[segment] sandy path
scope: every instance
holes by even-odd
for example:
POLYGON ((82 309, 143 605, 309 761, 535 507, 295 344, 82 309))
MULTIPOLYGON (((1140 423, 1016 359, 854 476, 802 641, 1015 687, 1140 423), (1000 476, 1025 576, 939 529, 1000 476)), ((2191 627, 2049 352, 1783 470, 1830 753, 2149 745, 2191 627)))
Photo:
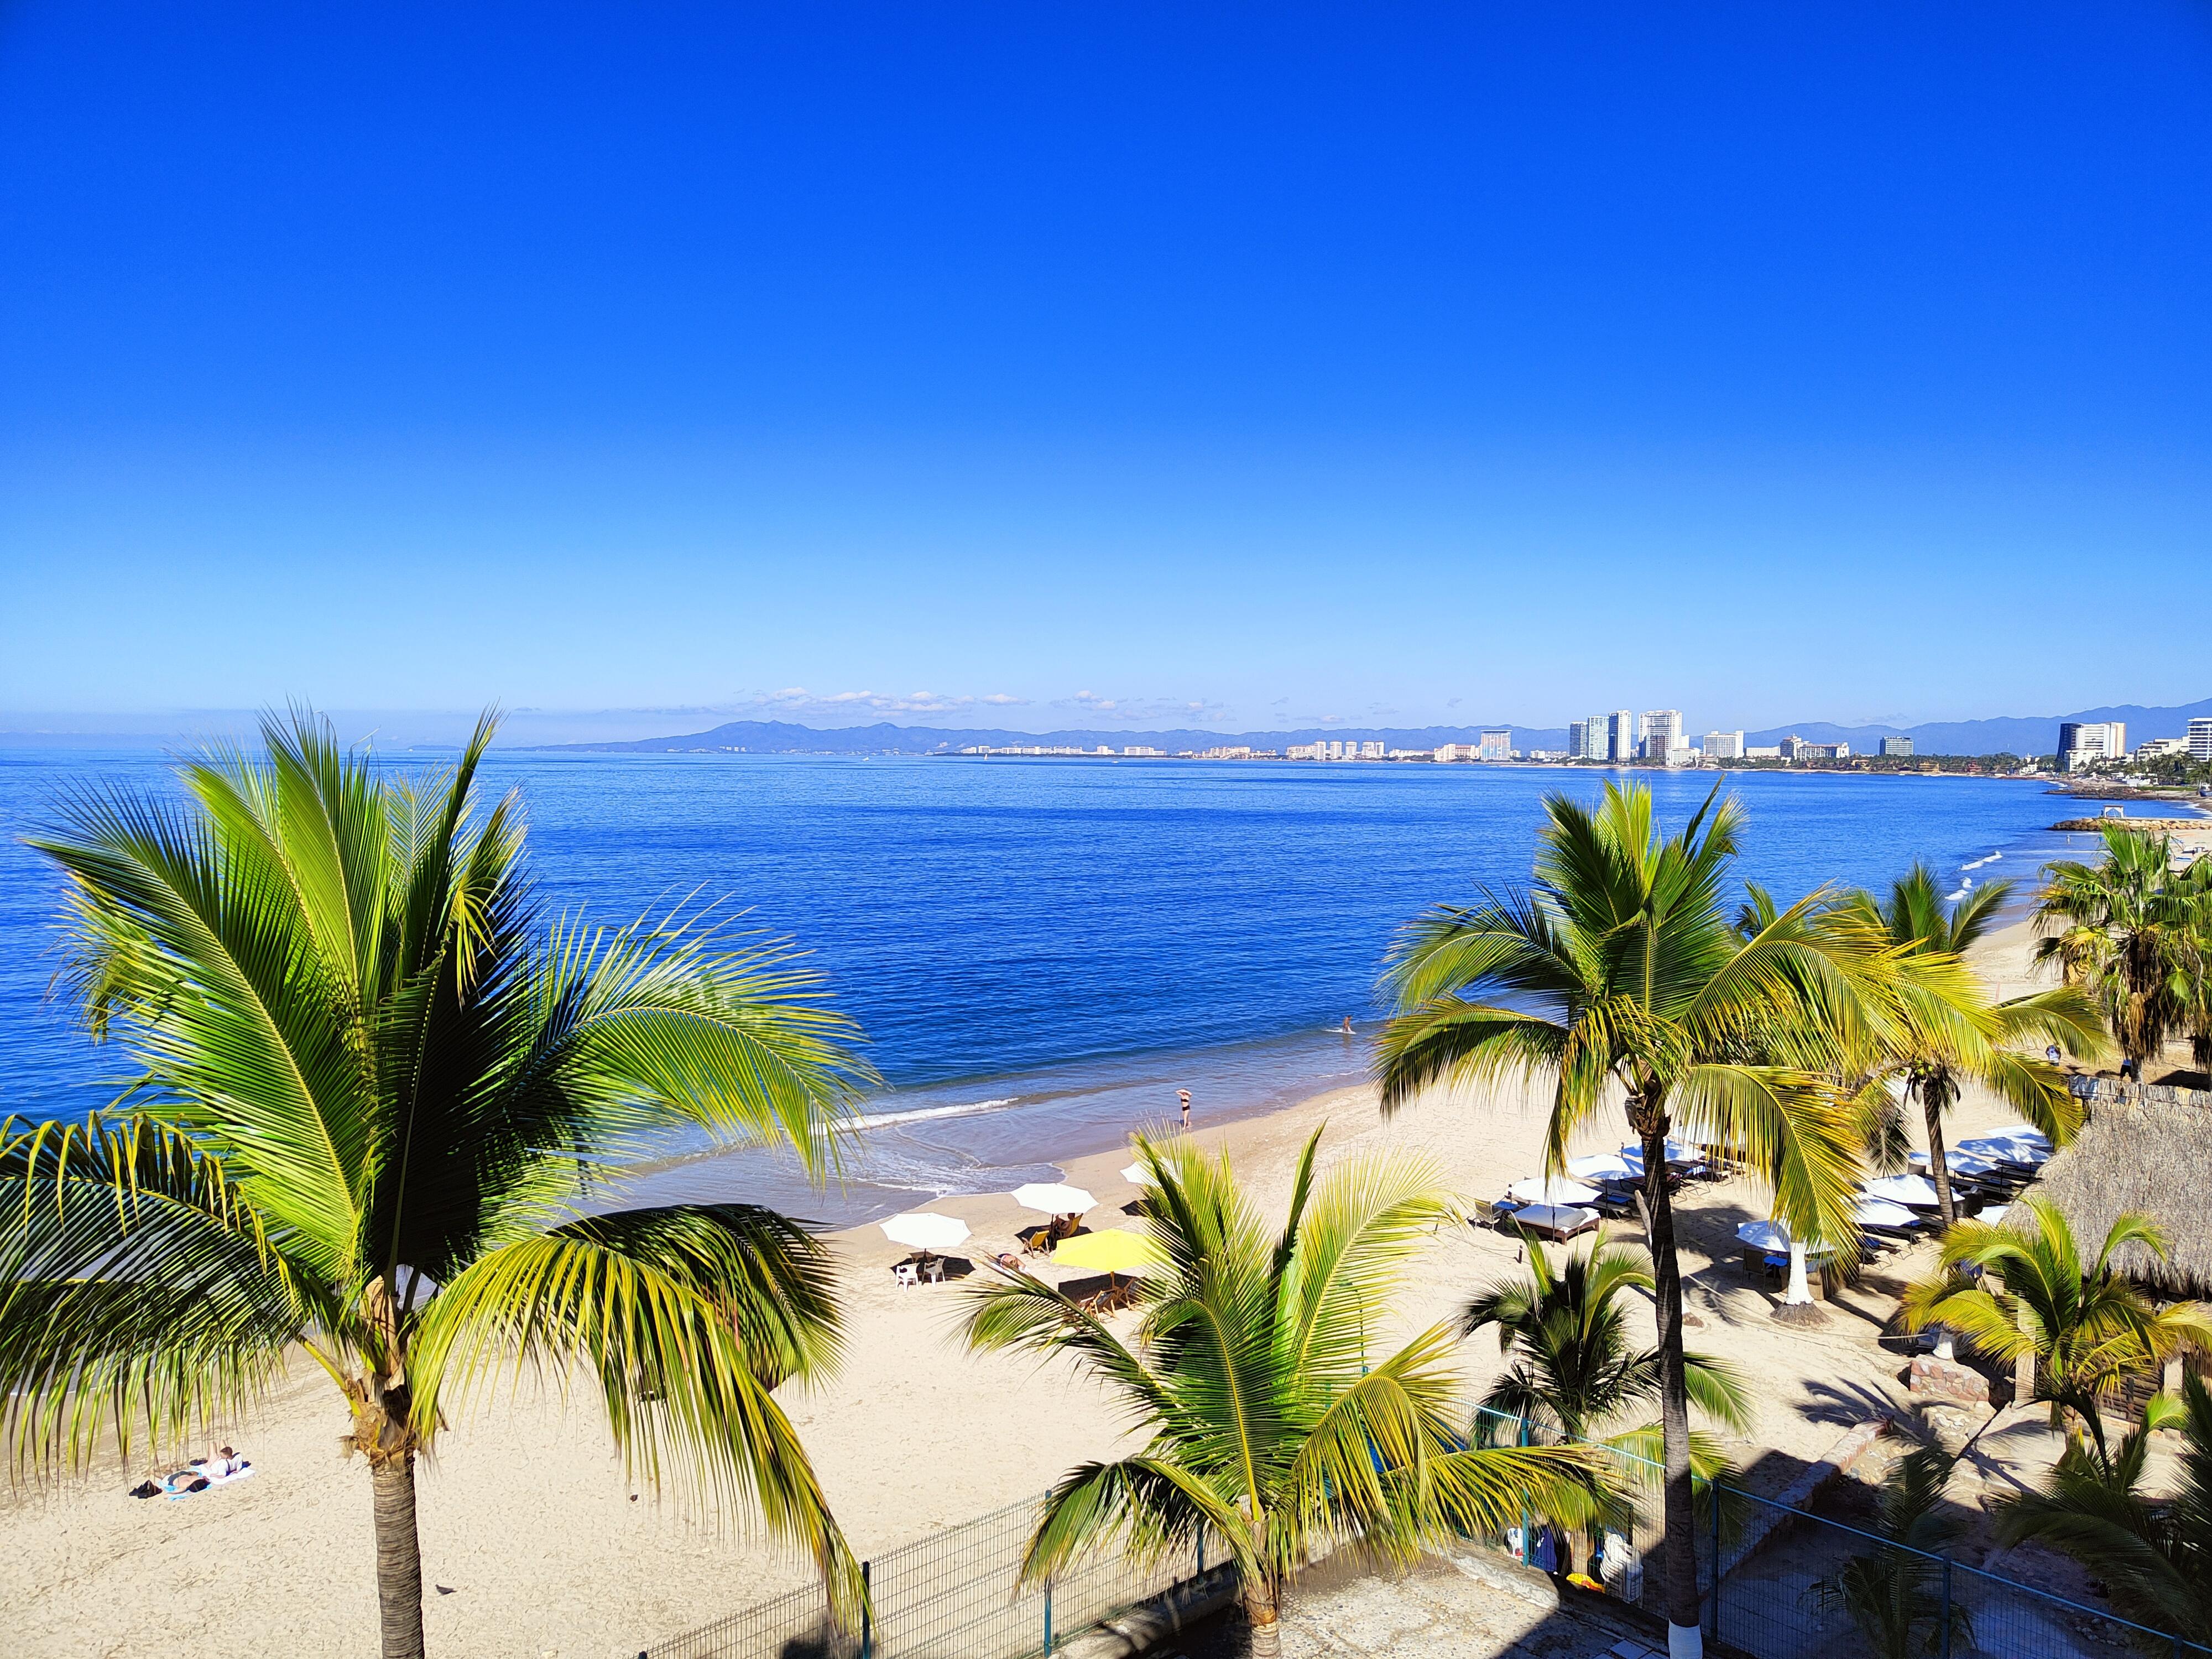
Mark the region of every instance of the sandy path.
MULTIPOLYGON (((234 1656, 373 1655, 375 1645, 372 1547, 366 1474, 337 1454, 343 1413, 320 1373, 306 1365, 254 1421, 228 1434, 258 1464, 254 1479, 182 1503, 131 1501, 116 1474, 50 1495, 0 1497, 0 1625, 15 1656, 216 1651, 234 1656)), ((694 1519, 626 1480, 586 1385, 567 1410, 529 1383, 452 1429, 419 1487, 427 1582, 428 1635, 437 1653, 612 1659, 805 1579, 804 1567, 694 1519)), ((1036 1493, 1073 1462, 1115 1450, 1120 1426, 1097 1392, 1064 1372, 963 1352, 949 1330, 961 1299, 952 1285, 899 1290, 887 1269, 902 1253, 871 1226, 836 1240, 848 1267, 850 1358, 835 1382, 787 1401, 855 1547, 870 1553, 1036 1493)), ((1682 1226, 1697 1346, 1735 1360, 1763 1384, 1760 1419, 1741 1455, 1754 1467, 1767 1449, 1808 1460, 1894 1393, 1898 1363, 1874 1341, 1895 1283, 1920 1264, 1895 1256, 1869 1278, 1826 1331, 1807 1334, 1770 1322, 1771 1294, 1735 1264, 1735 1223, 1766 1213, 1761 1194, 1735 1182, 1693 1190, 1682 1226)), ((1491 1197, 1539 1166, 1541 1116, 1522 1100, 1433 1101, 1385 1125, 1367 1089, 1340 1091, 1272 1115, 1198 1133, 1228 1147, 1261 1202, 1279 1212, 1298 1145, 1325 1119, 1327 1158, 1384 1144, 1425 1148, 1469 1196, 1491 1197)), ((1453 1232, 1430 1247, 1394 1334, 1449 1316, 1475 1288, 1513 1267, 1515 1245, 1492 1232, 1453 1232)), ((1101 1200, 1091 1224, 1115 1224, 1135 1193, 1116 1173, 1127 1153, 1073 1160, 1066 1176, 1101 1200)), ((945 1199, 932 1207, 966 1218, 981 1243, 1007 1239, 1024 1216, 1004 1196, 945 1199)), ((2026 983, 2029 941, 2017 927, 1993 943, 1987 969, 2008 993, 2026 983)), ((1992 1102, 1970 1097, 1958 1115, 1967 1132, 2010 1116, 1992 1102)), ((1495 1349, 1485 1341, 1463 1350, 1471 1378, 1495 1370, 1495 1349)), ((1617 1124, 1582 1151, 1619 1144, 1617 1124)))

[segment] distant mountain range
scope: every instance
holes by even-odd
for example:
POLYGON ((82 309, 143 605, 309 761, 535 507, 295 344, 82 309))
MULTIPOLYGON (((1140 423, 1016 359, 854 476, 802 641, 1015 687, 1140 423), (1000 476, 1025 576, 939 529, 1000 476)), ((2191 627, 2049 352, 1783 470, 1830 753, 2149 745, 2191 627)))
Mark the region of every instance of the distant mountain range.
MULTIPOLYGON (((976 746, 1157 747, 1171 752, 1241 744, 1274 750, 1323 740, 1381 741, 1392 749, 1431 749, 1447 743, 1474 743, 1484 727, 1475 726, 1395 728, 1342 726, 1237 734, 1187 729, 1142 732, 1071 729, 1047 732, 906 726, 888 723, 822 730, 787 722, 744 720, 694 733, 634 740, 537 746, 550 750, 600 752, 676 752, 710 750, 860 754, 927 754, 976 746)), ((2189 719, 2212 715, 2212 698, 2176 708, 2109 707, 2044 717, 2008 717, 1905 726, 1839 725, 1814 720, 1746 732, 1747 743, 1769 745, 1790 734, 1820 743, 1849 742, 1855 751, 1874 750, 1881 736, 1909 736, 1921 755, 2052 754, 2061 720, 2124 720, 2130 748, 2148 738, 2185 736, 2189 719)), ((1566 729, 1510 726, 1516 748, 1564 750, 1566 729)))

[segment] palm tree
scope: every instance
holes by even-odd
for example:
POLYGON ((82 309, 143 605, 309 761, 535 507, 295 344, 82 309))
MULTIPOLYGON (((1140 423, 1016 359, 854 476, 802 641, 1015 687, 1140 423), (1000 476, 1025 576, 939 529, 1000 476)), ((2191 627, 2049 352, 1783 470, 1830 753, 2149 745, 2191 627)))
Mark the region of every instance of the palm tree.
MULTIPOLYGON (((1659 1351, 1634 1344, 1621 1298, 1631 1291, 1650 1292, 1654 1281, 1642 1253, 1625 1245, 1603 1245, 1553 1263, 1538 1240, 1528 1238, 1529 1277, 1493 1285, 1471 1299, 1460 1320, 1461 1333, 1468 1337, 1495 1325, 1506 1367, 1485 1391, 1475 1438, 1496 1443, 1510 1419, 1529 1425, 1546 1440, 1603 1445, 1633 1484, 1648 1484, 1643 1473, 1659 1465, 1663 1437, 1657 1419, 1621 1426, 1621 1419, 1657 1404, 1662 1369, 1659 1351)), ((1686 1351, 1684 1376, 1692 1402, 1705 1413, 1741 1431, 1751 1425, 1751 1407, 1741 1377, 1725 1362, 1686 1351)), ((1700 1431, 1692 1431, 1692 1459, 1695 1476, 1708 1485, 1729 1467, 1719 1442, 1700 1431)))
POLYGON ((1439 1080, 1478 1085, 1531 1073, 1553 1079, 1547 1168, 1561 1170, 1571 1136, 1616 1101, 1644 1152, 1643 1206, 1657 1307, 1666 1520, 1667 1613, 1675 1653, 1701 1651, 1680 1277, 1666 1172, 1665 1141, 1676 1128, 1730 1149, 1775 1182, 1778 1208, 1800 1240, 1855 1241, 1856 1115, 1826 1076, 1885 1020, 1892 959, 1879 937, 1818 892, 1739 938, 1723 892, 1739 843, 1740 809, 1713 794, 1678 836, 1661 838, 1645 788, 1610 786, 1595 812, 1561 795, 1547 799, 1532 890, 1469 907, 1438 906, 1410 924, 1396 944, 1384 983, 1397 1008, 1376 1044, 1383 1110, 1393 1111, 1439 1080))
MULTIPOLYGON (((1944 1117, 1969 1079, 1987 1085, 2059 1147, 2070 1141, 2082 1121, 2081 1103, 2069 1091, 2065 1072, 2039 1057, 2021 1054, 2010 1045, 2025 1042, 2055 1042, 2076 1053, 2095 1056, 2106 1048, 2096 1006, 2077 987, 2063 986, 1992 1004, 1978 982, 1969 982, 1965 999, 1920 992, 1909 976, 1895 1041, 1881 1050, 1863 1085, 1886 1097, 1893 1085, 1901 1084, 1907 1103, 1917 1102, 1924 1115, 1930 1180, 1936 1190, 1942 1225, 1948 1230, 1957 1219, 1942 1129, 1944 1117)), ((1882 902, 1862 890, 1847 901, 1906 958, 1960 959, 1984 937, 2014 886, 2003 879, 1989 883, 1947 908, 1935 874, 1924 863, 1916 862, 1882 902)))
POLYGON ((1853 1557, 1832 1577, 1814 1581, 1808 1593, 1824 1611, 1840 1607, 1848 1613, 1870 1654, 1883 1659, 1912 1659, 1912 1656, 1967 1651, 1973 1641, 1971 1615, 1964 1601, 1944 1597, 1936 1581, 1942 1567, 1935 1558, 1960 1532, 1958 1521, 1938 1510, 1954 1464, 1954 1459, 1936 1448, 1919 1447, 1904 1455, 1885 1480, 1878 1499, 1880 1535, 1899 1547, 1878 1549, 1853 1557))
POLYGON ((1458 1219, 1428 1160, 1397 1153, 1357 1159, 1316 1180, 1318 1129, 1302 1152, 1285 1225, 1273 1234, 1235 1181, 1226 1157, 1209 1158, 1184 1140, 1136 1139, 1151 1184, 1141 1214, 1162 1260, 1143 1293, 1134 1346, 1052 1287, 1021 1273, 978 1291, 964 1328, 975 1347, 1069 1354, 1118 1394, 1151 1437, 1134 1455, 1073 1468, 1050 1493, 1025 1553, 1024 1577, 1044 1579, 1099 1540, 1119 1535, 1142 1555, 1216 1539, 1236 1565, 1255 1656, 1279 1654, 1279 1607, 1285 1583, 1306 1560, 1345 1546, 1398 1562, 1461 1534, 1502 1531, 1529 1507, 1573 1513, 1577 1492, 1591 1501, 1594 1461, 1581 1447, 1492 1449, 1468 1446, 1448 1357, 1453 1327, 1442 1322, 1370 1366, 1365 1334, 1386 1317, 1410 1260, 1437 1224, 1458 1219))
POLYGON ((2032 1194, 2021 1202, 2035 1224, 2032 1230, 1974 1221, 1960 1222, 1943 1240, 1938 1275, 1909 1287, 1901 1304, 1904 1326, 1914 1332, 1940 1323, 1990 1357, 2016 1364, 2027 1385, 2021 1394, 2049 1403, 2053 1429, 2063 1426, 2069 1414, 2094 1438, 2103 1438, 2096 1400, 2124 1378, 2151 1370, 2184 1346, 2212 1344, 2212 1313, 2194 1302, 2157 1307, 2112 1266, 2116 1251, 2131 1243, 2163 1257, 2164 1237, 2145 1215, 2130 1212, 2117 1217, 2092 1262, 2087 1267, 2067 1219, 2050 1200, 2032 1194))
POLYGON ((2057 961, 2069 986, 2081 986, 2100 1007, 2124 1057, 2141 1082, 2143 1061, 2156 1058, 2169 1036, 2191 1019, 2192 964, 2212 915, 2212 859, 2198 858, 2180 875, 2172 872, 2170 836, 2112 822, 2100 827, 2105 855, 2095 866, 2067 860, 2045 866, 2046 885, 2037 903, 2038 961, 2057 961))
POLYGON ((2005 1547, 2032 1539, 2069 1554, 2104 1583, 2107 1595, 2124 1617, 2202 1647, 2212 1647, 2212 1395, 2200 1378, 2185 1376, 2182 1396, 2154 1395, 2143 1419, 2109 1456, 2101 1442, 2077 1441, 2065 1448, 2041 1491, 2014 1498, 1996 1511, 1997 1537, 2005 1547), (2152 1431, 2178 1425, 2184 1438, 2178 1491, 2161 1499, 2148 1498, 2142 1491, 2152 1431))
POLYGON ((410 783, 337 746, 325 722, 264 720, 265 760, 219 751, 179 769, 183 802, 113 789, 70 797, 38 846, 67 873, 71 972, 96 1037, 121 1041, 139 1073, 109 1116, 0 1125, 0 1200, 16 1220, 0 1242, 0 1380, 10 1451, 42 1466, 81 1464, 103 1432, 161 1443, 264 1395, 295 1347, 323 1370, 343 1402, 373 1488, 382 1650, 392 1659, 423 1651, 414 1466, 469 1389, 514 1363, 593 1373, 616 1440, 648 1481, 672 1467, 704 1501, 761 1514, 773 1534, 810 1550, 845 1608, 860 1591, 849 1553, 773 1389, 831 1365, 840 1341, 830 1260, 796 1222, 741 1203, 588 1212, 617 1163, 678 1126, 785 1143, 819 1170, 831 1121, 866 1071, 847 1046, 857 1032, 781 943, 721 945, 694 917, 601 932, 544 915, 526 872, 519 802, 477 810, 472 790, 494 722, 487 716, 452 772, 410 783))

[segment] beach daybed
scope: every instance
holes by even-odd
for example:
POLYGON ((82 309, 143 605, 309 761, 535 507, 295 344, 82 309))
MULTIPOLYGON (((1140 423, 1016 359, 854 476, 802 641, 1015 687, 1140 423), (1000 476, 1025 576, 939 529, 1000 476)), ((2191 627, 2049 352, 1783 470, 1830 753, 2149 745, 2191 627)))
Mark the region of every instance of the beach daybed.
POLYGON ((1559 1206, 1531 1203, 1507 1212, 1500 1206, 1499 1229, 1512 1228, 1557 1243, 1563 1243, 1598 1228, 1601 1218, 1597 1210, 1579 1206, 1559 1206))

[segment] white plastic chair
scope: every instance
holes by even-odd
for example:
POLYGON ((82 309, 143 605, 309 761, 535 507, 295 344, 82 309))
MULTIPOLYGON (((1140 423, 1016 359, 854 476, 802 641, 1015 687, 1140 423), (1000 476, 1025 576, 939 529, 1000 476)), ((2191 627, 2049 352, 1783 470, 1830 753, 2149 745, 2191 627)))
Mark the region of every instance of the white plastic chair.
POLYGON ((916 1264, 910 1262, 901 1262, 894 1265, 892 1269, 895 1278, 902 1289, 911 1287, 919 1283, 919 1273, 916 1264))

